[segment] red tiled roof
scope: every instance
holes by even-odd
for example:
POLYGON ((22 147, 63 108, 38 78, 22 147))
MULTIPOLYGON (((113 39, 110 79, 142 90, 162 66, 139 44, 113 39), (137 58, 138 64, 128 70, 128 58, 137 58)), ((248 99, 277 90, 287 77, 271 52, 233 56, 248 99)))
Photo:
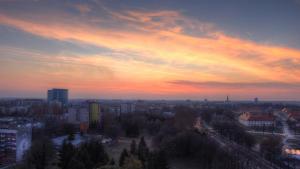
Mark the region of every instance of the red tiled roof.
POLYGON ((244 113, 240 116, 241 121, 242 120, 251 121, 275 121, 275 117, 272 113, 256 112, 246 112, 244 113))
POLYGON ((275 119, 275 117, 271 115, 250 115, 248 119, 248 121, 274 121, 275 119))
POLYGON ((300 112, 289 112, 288 115, 290 117, 295 117, 300 116, 300 112))

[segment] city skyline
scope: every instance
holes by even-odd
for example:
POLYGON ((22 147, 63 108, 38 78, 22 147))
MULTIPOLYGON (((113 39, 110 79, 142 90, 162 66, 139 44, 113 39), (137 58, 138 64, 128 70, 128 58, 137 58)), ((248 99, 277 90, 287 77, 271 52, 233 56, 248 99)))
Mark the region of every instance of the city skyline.
POLYGON ((46 97, 46 91, 51 88, 66 88, 70 90, 70 98, 145 99, 194 99, 225 100, 227 95, 236 100, 252 100, 257 97, 261 100, 300 100, 300 94, 300 20, 300 4, 299 0, 249 1, 245 0, 225 2, 219 1, 192 1, 188 2, 172 1, 140 1, 136 2, 130 1, 64 1, 32 0, 28 1, 16 0, 12 1, 0 0, 0 97, 46 97))

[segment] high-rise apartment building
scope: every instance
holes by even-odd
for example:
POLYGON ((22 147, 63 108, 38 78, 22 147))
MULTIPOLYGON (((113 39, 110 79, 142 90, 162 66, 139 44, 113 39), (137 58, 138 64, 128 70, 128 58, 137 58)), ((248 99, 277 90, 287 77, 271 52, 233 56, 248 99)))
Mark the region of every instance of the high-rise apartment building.
POLYGON ((68 89, 50 89, 52 90, 48 90, 48 95, 47 97, 48 103, 57 102, 58 102, 64 106, 68 104, 68 89))
POLYGON ((101 114, 100 104, 98 102, 92 101, 90 102, 89 103, 89 123, 91 124, 98 123, 100 122, 101 114))
POLYGON ((0 166, 21 161, 23 157, 25 152, 30 148, 31 144, 32 131, 32 127, 30 123, 24 122, 25 121, 19 122, 18 120, 11 118, 1 118, 0 121, 0 166))

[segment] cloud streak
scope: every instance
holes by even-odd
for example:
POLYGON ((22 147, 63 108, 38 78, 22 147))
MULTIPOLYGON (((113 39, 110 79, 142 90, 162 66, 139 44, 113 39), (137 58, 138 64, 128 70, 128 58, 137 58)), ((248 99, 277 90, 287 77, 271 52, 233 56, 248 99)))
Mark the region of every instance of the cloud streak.
MULTIPOLYGON (((113 74, 114 81, 107 77, 101 79, 106 87, 113 86, 114 90, 118 90, 118 86, 112 84, 116 82, 122 84, 119 88, 124 92, 138 88, 140 92, 150 93, 181 94, 185 91, 202 93, 203 91, 194 88, 205 86, 212 88, 274 88, 281 89, 290 88, 297 89, 300 82, 300 68, 299 64, 300 50, 267 44, 262 44, 228 35, 212 23, 204 22, 191 18, 177 11, 171 10, 159 10, 155 11, 145 10, 125 10, 117 11, 102 6, 101 15, 85 4, 71 6, 81 14, 73 15, 66 11, 59 11, 51 15, 42 13, 36 14, 28 12, 23 15, 13 14, 5 12, 0 12, 0 24, 15 28, 40 37, 60 41, 94 46, 108 50, 102 52, 89 54, 80 53, 78 56, 67 53, 50 56, 46 53, 39 55, 32 55, 29 62, 39 62, 44 64, 67 64, 73 67, 79 75, 75 76, 72 71, 66 68, 61 71, 61 75, 73 75, 68 79, 73 82, 80 82, 81 86, 87 85, 95 87, 99 80, 91 81, 86 78, 82 81, 83 75, 89 76, 90 68, 105 68, 107 74, 113 74), (185 86, 179 89, 178 85, 185 86)), ((11 54, 15 54, 14 58, 7 53, 2 59, 11 59, 20 62, 26 62, 24 56, 28 57, 27 53, 10 50, 11 54)), ((6 67, 7 74, 12 70, 6 67)), ((9 79, 11 83, 15 79, 9 79)), ((51 75, 54 79, 56 74, 51 75)), ((94 74, 92 79, 98 75, 94 74)), ((32 74, 35 70, 30 70, 32 74)), ((3 46, 1 50, 5 50, 3 46)))
POLYGON ((234 82, 217 82, 211 81, 205 82, 189 81, 181 80, 177 80, 175 81, 167 82, 169 83, 177 85, 189 86, 196 87, 203 87, 222 88, 240 89, 251 88, 262 88, 267 89, 271 88, 288 89, 300 89, 300 83, 293 83, 273 82, 250 82, 246 83, 234 82))

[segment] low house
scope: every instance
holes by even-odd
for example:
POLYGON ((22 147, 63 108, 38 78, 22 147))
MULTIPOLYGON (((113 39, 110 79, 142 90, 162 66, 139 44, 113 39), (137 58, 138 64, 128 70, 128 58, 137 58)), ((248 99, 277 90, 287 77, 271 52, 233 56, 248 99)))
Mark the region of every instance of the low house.
POLYGON ((296 128, 297 127, 300 127, 300 112, 288 112, 287 115, 289 121, 295 123, 296 128))
POLYGON ((290 112, 286 113, 288 114, 288 119, 291 121, 295 121, 296 122, 300 121, 300 112, 290 112))
POLYGON ((250 127, 271 127, 275 126, 275 116, 273 114, 269 113, 265 113, 247 112, 243 112, 239 117, 239 121, 244 125, 250 127))

